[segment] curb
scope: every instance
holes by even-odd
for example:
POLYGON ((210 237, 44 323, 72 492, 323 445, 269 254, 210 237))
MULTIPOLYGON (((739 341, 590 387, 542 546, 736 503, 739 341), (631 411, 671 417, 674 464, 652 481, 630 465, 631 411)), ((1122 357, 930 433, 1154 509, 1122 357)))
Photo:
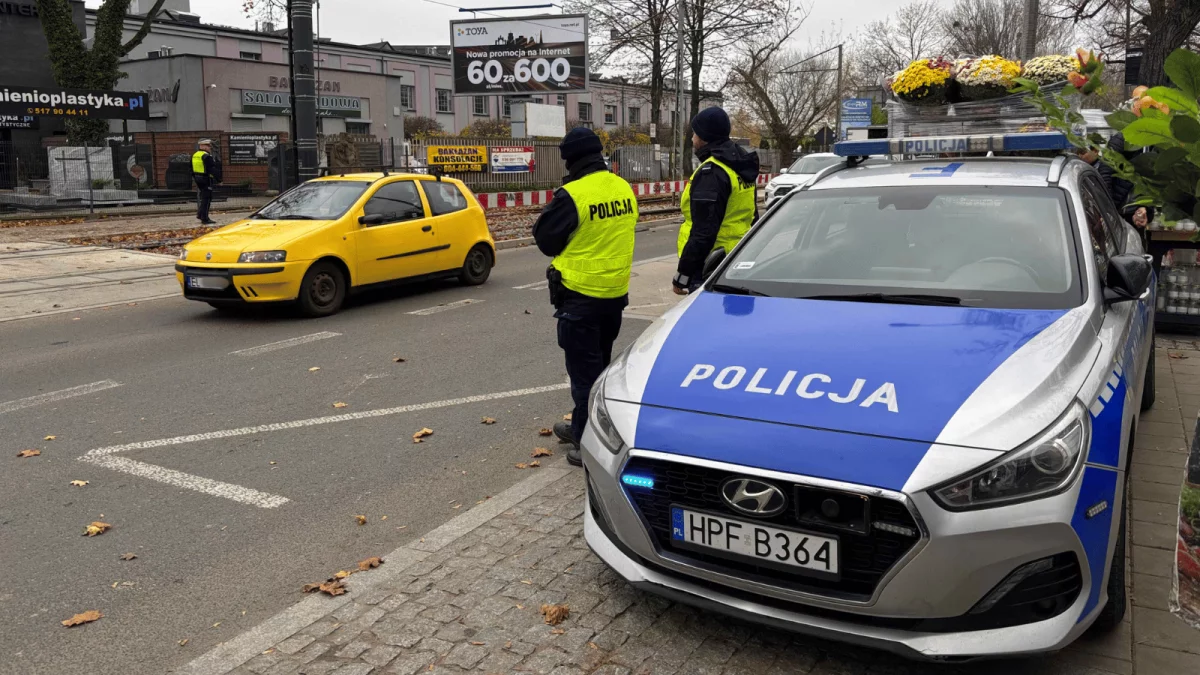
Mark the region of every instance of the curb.
MULTIPOLYGON (((672 227, 681 224, 683 220, 682 216, 654 221, 653 224, 638 225, 635 229, 635 233, 651 232, 668 227, 672 227)), ((524 247, 534 244, 534 237, 523 237, 519 238, 497 241, 495 243, 496 251, 524 247)))
MULTIPOLYGON (((521 481, 491 499, 448 521, 439 527, 383 556, 386 564, 367 575, 355 575, 345 582, 352 594, 362 594, 402 575, 405 570, 552 484, 572 474, 572 469, 562 467, 566 460, 560 460, 556 466, 542 468, 540 472, 521 481)), ((193 675, 224 675, 319 619, 351 601, 353 597, 347 594, 335 597, 309 596, 256 626, 221 644, 172 672, 193 675)))

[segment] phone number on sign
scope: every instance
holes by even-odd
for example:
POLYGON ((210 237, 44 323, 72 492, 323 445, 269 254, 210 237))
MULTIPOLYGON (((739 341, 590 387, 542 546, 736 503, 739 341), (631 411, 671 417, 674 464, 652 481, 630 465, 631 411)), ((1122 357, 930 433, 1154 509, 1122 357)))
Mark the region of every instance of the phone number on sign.
POLYGON ((503 83, 525 83, 532 79, 537 82, 545 82, 552 79, 557 82, 566 82, 571 74, 571 66, 569 60, 559 57, 551 61, 543 58, 532 59, 523 58, 516 61, 511 74, 504 73, 504 66, 500 61, 494 59, 485 61, 475 60, 468 63, 467 72, 468 80, 473 84, 480 84, 486 81, 492 84, 503 83))
POLYGON ((74 109, 46 108, 27 108, 24 115, 37 116, 61 115, 70 116, 89 116, 90 111, 86 110, 74 109))

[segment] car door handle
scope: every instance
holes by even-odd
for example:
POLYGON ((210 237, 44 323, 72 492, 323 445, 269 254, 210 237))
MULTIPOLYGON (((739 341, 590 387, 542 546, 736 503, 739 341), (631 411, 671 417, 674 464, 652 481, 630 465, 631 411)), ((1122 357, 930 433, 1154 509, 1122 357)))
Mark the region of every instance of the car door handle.
POLYGON ((422 231, 424 232, 428 232, 432 230, 432 226, 428 225, 422 227, 422 231))

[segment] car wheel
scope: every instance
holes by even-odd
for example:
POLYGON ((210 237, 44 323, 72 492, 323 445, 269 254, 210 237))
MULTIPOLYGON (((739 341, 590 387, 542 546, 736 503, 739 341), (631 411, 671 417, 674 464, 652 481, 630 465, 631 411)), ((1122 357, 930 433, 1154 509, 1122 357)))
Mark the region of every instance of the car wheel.
POLYGON ((481 244, 472 248, 467 255, 459 276, 461 282, 466 285, 480 285, 486 282, 492 269, 492 259, 490 251, 486 246, 481 244))
POLYGON ((1152 333, 1151 342, 1151 354, 1148 363, 1143 386, 1143 393, 1140 406, 1140 410, 1144 412, 1148 410, 1154 405, 1156 396, 1155 387, 1155 351, 1152 333))
POLYGON ((300 288, 297 303, 302 313, 311 317, 327 316, 337 312, 343 304, 346 294, 346 279, 340 268, 330 262, 318 262, 310 267, 303 278, 300 288))
POLYGON ((1124 619, 1127 604, 1126 581, 1126 512, 1128 505, 1126 500, 1123 505, 1116 543, 1113 554, 1107 587, 1108 602, 1101 611, 1093 624, 1093 628, 1102 631, 1110 631, 1118 627, 1124 619))

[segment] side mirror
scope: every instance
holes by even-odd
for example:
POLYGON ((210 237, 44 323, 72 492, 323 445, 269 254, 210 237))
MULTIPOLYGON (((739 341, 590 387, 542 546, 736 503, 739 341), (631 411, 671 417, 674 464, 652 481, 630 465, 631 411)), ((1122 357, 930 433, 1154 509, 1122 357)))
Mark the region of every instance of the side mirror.
POLYGON ((706 257, 702 270, 702 277, 706 280, 711 276, 724 260, 727 254, 723 247, 717 247, 706 257))
POLYGON ((1105 303, 1109 305, 1138 299, 1148 291, 1152 274, 1152 265, 1144 256, 1135 254, 1121 254, 1112 257, 1108 269, 1104 297, 1105 303))
POLYGON ((782 174, 786 174, 790 171, 789 170, 790 167, 784 167, 780 169, 779 173, 782 174))
POLYGON ((362 225, 370 226, 383 224, 385 221, 385 216, 382 214, 372 214, 361 216, 357 221, 362 225))

